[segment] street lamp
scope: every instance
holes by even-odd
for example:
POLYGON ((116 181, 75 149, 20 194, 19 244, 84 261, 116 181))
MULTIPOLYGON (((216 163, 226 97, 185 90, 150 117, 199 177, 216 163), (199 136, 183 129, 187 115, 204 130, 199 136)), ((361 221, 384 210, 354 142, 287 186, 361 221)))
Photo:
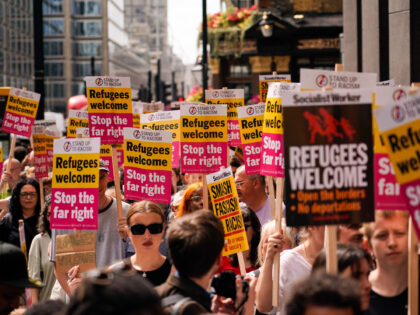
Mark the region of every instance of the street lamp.
POLYGON ((262 20, 261 20, 259 24, 261 32, 264 37, 271 37, 273 33, 273 21, 271 20, 269 20, 267 12, 265 11, 263 14, 262 20))

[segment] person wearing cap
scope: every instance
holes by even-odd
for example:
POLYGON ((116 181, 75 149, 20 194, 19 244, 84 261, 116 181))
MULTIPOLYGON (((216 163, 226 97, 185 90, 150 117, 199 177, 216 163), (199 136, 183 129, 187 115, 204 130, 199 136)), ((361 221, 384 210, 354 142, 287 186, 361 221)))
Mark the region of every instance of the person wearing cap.
MULTIPOLYGON (((96 231, 96 267, 101 268, 110 265, 115 262, 122 260, 125 256, 125 251, 127 243, 125 241, 126 236, 125 229, 125 217, 118 220, 117 205, 117 200, 105 194, 107 187, 109 170, 102 161, 100 161, 99 172, 99 195, 98 206, 99 210, 98 217, 98 228, 96 231), (120 237, 120 232, 124 232, 124 238, 120 237)), ((71 295, 69 284, 73 281, 80 281, 80 279, 73 279, 74 277, 69 278, 66 273, 58 272, 55 265, 55 274, 58 281, 61 286, 68 295, 71 295)), ((56 262, 56 235, 75 233, 74 230, 57 229, 53 231, 52 236, 50 261, 56 262)), ((123 212, 125 216, 130 206, 126 203, 122 202, 123 212)), ((77 274, 79 277, 78 267, 72 269, 71 274, 77 274)))
POLYGON ((5 315, 9 313, 20 306, 20 298, 23 294, 25 288, 35 288, 39 289, 44 286, 38 281, 33 280, 28 277, 26 265, 26 260, 24 254, 21 249, 14 245, 0 241, 0 315, 5 315))

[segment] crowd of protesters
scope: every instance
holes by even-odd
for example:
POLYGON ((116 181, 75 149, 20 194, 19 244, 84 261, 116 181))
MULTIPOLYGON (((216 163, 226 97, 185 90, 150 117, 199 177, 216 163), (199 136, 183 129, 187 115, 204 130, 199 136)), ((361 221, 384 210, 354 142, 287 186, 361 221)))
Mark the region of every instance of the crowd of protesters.
POLYGON ((51 211, 50 178, 44 181, 44 193, 40 193, 40 186, 34 175, 30 149, 28 144, 18 147, 14 159, 5 161, 1 178, 0 223, 0 314, 95 314, 197 314, 216 313, 239 314, 390 314, 394 315, 407 314, 408 293, 408 213, 404 211, 376 211, 375 222, 362 225, 339 226, 337 254, 339 275, 326 275, 326 255, 324 249, 324 227, 316 226, 290 228, 282 221, 282 232, 276 231, 274 222, 271 218, 270 204, 264 176, 258 175, 248 176, 236 157, 232 162, 249 248, 243 255, 248 276, 228 278, 229 272, 239 275, 240 271, 237 255, 223 257, 221 253, 225 243, 222 223, 213 214, 209 200, 209 209, 204 209, 202 177, 195 174, 182 174, 175 168, 172 175, 172 201, 170 205, 158 204, 148 201, 126 200, 123 204, 124 219, 118 218, 116 200, 113 194, 113 183, 108 180, 109 169, 100 162, 99 204, 98 227, 96 234, 96 268, 83 274, 76 265, 67 272, 60 272, 56 265, 56 236, 75 232, 74 230, 50 230, 49 220, 51 211), (273 307, 272 298, 274 258, 280 254, 279 307, 273 307), (226 296, 212 281, 217 273, 217 279, 233 279, 233 296, 226 296), (25 234, 26 252, 22 252, 19 231, 19 220, 23 220, 25 234), (27 296, 31 294, 32 306, 26 307, 27 296), (43 210, 40 196, 44 196, 43 210), (25 294, 24 288, 31 289, 25 294))

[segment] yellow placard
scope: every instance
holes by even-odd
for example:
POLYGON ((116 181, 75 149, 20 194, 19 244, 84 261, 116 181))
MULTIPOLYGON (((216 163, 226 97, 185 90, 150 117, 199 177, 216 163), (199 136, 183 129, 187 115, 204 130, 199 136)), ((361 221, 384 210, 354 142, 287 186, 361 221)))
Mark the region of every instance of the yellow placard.
POLYGON ((266 101, 265 112, 263 126, 263 132, 273 134, 283 134, 283 110, 282 103, 280 98, 275 98, 269 97, 266 101))
POLYGON ((382 135, 389 157, 394 169, 396 178, 399 184, 404 184, 416 180, 420 177, 420 148, 416 140, 420 136, 419 119, 384 132, 382 135))
POLYGON ((234 109, 241 106, 244 106, 244 99, 242 98, 237 98, 233 99, 206 99, 206 104, 226 104, 227 106, 227 112, 228 120, 237 120, 237 111, 234 109))
POLYGON ((108 144, 101 144, 100 147, 100 156, 103 157, 112 157, 112 146, 108 144))
POLYGON ((9 96, 6 107, 6 111, 9 112, 20 115, 23 115, 28 117, 35 118, 36 115, 39 102, 19 97, 13 95, 9 95, 9 96))
POLYGON ((168 120, 166 121, 156 121, 148 123, 144 123, 140 125, 141 129, 162 130, 167 131, 171 131, 172 133, 172 141, 179 141, 180 137, 180 135, 179 120, 168 120))
POLYGON ((53 182, 52 184, 54 188, 98 188, 99 184, 99 153, 95 153, 93 154, 55 154, 53 157, 53 182))
POLYGON ((252 143, 259 142, 262 140, 262 126, 264 118, 264 115, 260 115, 258 116, 249 117, 241 118, 239 119, 239 123, 241 138, 241 143, 244 144, 248 144, 252 143))
POLYGON ((260 102, 264 102, 265 104, 268 91, 268 84, 274 82, 291 82, 291 80, 260 80, 259 83, 259 88, 260 102))
POLYGON ((140 128, 140 114, 136 113, 133 113, 133 128, 140 128))
POLYGON ((46 143, 46 135, 44 134, 32 134, 33 142, 33 146, 34 154, 41 155, 47 154, 46 143))
POLYGON ((54 140, 55 139, 59 139, 59 137, 57 137, 45 135, 46 146, 46 150, 53 150, 54 140))
POLYGON ((151 142, 128 139, 124 139, 124 167, 133 167, 146 169, 151 170, 161 170, 172 171, 172 143, 155 142, 151 142))
POLYGON ((89 123, 88 119, 82 119, 74 117, 70 117, 68 121, 67 137, 70 138, 75 138, 77 135, 76 129, 83 128, 87 128, 89 127, 89 123))
POLYGON ((181 142, 227 142, 227 132, 226 128, 227 124, 227 118, 222 116, 202 116, 198 117, 188 116, 181 117, 182 121, 183 130, 181 134, 181 142))
POLYGON ((87 87, 88 101, 88 109, 89 113, 121 113, 132 114, 131 90, 130 88, 102 87, 87 87))
POLYGON ((214 213, 222 222, 225 233, 225 239, 226 243, 222 254, 225 256, 248 250, 249 249, 243 220, 239 204, 239 201, 233 176, 230 176, 219 181, 217 181, 208 185, 209 192, 213 206, 214 213))

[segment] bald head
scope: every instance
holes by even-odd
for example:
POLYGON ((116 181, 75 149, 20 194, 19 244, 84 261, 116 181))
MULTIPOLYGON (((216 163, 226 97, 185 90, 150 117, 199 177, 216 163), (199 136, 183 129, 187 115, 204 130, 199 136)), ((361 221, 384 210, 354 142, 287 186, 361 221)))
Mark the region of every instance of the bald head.
MULTIPOLYGON (((15 184, 19 181, 20 177, 20 167, 21 163, 17 160, 18 159, 12 158, 11 161, 9 172, 10 177, 7 182, 8 182, 10 188, 13 188, 15 184)), ((4 174, 7 170, 9 162, 9 159, 8 159, 4 161, 3 168, 3 172, 4 174)))

